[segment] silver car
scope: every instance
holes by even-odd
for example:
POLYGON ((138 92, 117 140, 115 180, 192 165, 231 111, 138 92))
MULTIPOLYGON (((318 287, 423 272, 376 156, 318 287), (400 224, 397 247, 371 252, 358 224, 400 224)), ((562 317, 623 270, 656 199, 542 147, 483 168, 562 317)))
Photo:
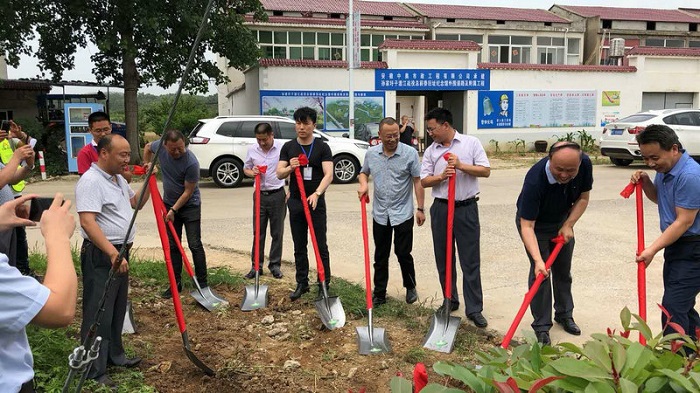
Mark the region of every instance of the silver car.
POLYGON ((637 113, 606 125, 600 139, 601 154, 609 157, 612 163, 618 166, 628 166, 635 160, 643 160, 635 136, 651 124, 666 124, 675 131, 684 149, 695 158, 700 158, 700 110, 694 109, 666 109, 664 110, 651 110, 637 113))
MULTIPOLYGON (((284 142, 296 138, 295 122, 289 118, 274 116, 219 116, 212 119, 201 119, 191 132, 189 136, 189 148, 196 156, 200 164, 200 171, 202 177, 211 177, 219 187, 230 188, 239 186, 244 177, 243 166, 248 148, 252 145, 257 143, 254 133, 254 127, 261 122, 267 122, 272 126, 275 139, 284 142)), ((334 173, 334 182, 339 183, 348 183, 354 181, 359 174, 369 144, 359 140, 337 137, 315 130, 315 136, 325 141, 329 146, 333 155, 334 173)))

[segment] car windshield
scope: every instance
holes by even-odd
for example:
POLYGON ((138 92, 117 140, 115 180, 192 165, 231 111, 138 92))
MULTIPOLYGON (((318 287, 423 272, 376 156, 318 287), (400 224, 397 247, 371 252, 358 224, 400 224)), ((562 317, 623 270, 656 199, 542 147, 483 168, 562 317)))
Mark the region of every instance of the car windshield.
POLYGON ((639 114, 639 113, 624 118, 617 121, 617 122, 622 123, 639 123, 644 122, 653 118, 657 116, 658 115, 650 114, 639 114))

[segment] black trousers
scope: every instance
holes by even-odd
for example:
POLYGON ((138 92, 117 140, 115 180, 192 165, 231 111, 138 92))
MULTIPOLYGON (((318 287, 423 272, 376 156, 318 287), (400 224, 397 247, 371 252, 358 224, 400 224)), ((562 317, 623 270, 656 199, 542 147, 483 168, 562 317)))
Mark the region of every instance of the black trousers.
MULTIPOLYGON (((455 255, 459 253, 459 260, 463 275, 463 283, 462 287, 465 301, 465 314, 468 315, 483 311, 483 299, 480 272, 480 227, 477 202, 466 205, 455 207, 453 232, 453 256, 451 261, 452 271, 452 291, 451 302, 459 305, 459 297, 456 282, 456 272, 455 255)), ((430 208, 432 234, 435 258, 443 295, 445 290, 446 258, 446 229, 448 204, 435 201, 430 208)))
MULTIPOLYGON (((572 286, 571 266, 575 240, 573 238, 564 245, 551 267, 550 276, 544 280, 533 298, 530 308, 533 319, 532 327, 535 332, 548 332, 552 326, 552 296, 554 301, 555 318, 569 318, 573 316, 574 303, 571 290, 572 286)), ((535 223, 535 233, 538 243, 539 250, 543 260, 546 261, 556 245, 550 240, 557 236, 561 225, 557 224, 551 224, 535 223)), ((526 250, 530 265, 528 281, 528 289, 532 286, 536 277, 534 271, 534 261, 531 256, 526 250)), ((516 224, 519 234, 521 230, 519 217, 516 217, 516 224)))
MULTIPOLYGON (((700 327, 700 317, 695 308, 696 298, 700 291, 700 242, 684 242, 677 242, 667 247, 664 252, 664 263, 663 272, 664 294, 662 300, 662 306, 671 314, 671 321, 680 325, 688 335, 696 339, 695 329, 700 327)), ((666 326, 667 318, 663 313, 661 314, 662 326, 666 326)), ((668 327, 664 330, 664 334, 670 334, 676 331, 668 327)))
MULTIPOLYGON (((99 356, 93 363, 87 378, 96 378, 106 373, 107 363, 122 364, 126 360, 121 335, 126 311, 129 279, 128 273, 123 274, 115 274, 113 282, 107 295, 97 334, 102 337, 102 341, 99 356)), ((109 256, 101 251, 98 247, 88 240, 84 240, 81 250, 81 261, 83 292, 83 319, 81 327, 81 342, 87 337, 90 327, 94 323, 100 301, 105 289, 111 267, 111 262, 109 256)), ((119 250, 122 245, 114 245, 119 250)), ((129 259, 127 251, 126 259, 129 259)))
MULTIPOLYGON (((193 262, 197 279, 202 288, 207 286, 207 269, 205 252, 201 239, 201 206, 184 206, 176 213, 173 223, 178 240, 182 239, 183 224, 185 229, 189 248, 192 254, 193 262)), ((171 257, 176 280, 179 287, 181 286, 181 279, 183 263, 182 256, 176 243, 169 230, 168 235, 171 257)), ((166 209, 170 210, 171 206, 166 205, 166 209)))
MULTIPOLYGON (((290 224, 294 246, 294 253, 296 272, 296 282, 299 284, 304 284, 308 285, 309 262, 308 253, 308 227, 302 203, 308 203, 299 199, 290 198, 287 203, 289 211, 290 224)), ((331 276, 330 264, 326 233, 327 231, 327 224, 326 205, 324 195, 318 198, 317 206, 315 210, 310 208, 311 217, 322 262, 325 272, 325 280, 329 284, 331 276)))
POLYGON ((373 237, 375 245, 374 264, 374 296, 381 298, 386 297, 386 291, 389 275, 389 258, 391 249, 392 235, 394 233, 394 252, 397 257, 401 270, 403 281, 403 286, 408 289, 412 289, 416 287, 414 261, 411 254, 413 242, 413 227, 414 219, 412 217, 407 220, 395 226, 391 226, 388 221, 385 226, 373 219, 373 237))
POLYGON ((14 228, 16 240, 16 251, 17 267, 20 272, 25 275, 30 273, 29 259, 28 252, 28 245, 26 231, 26 227, 18 227, 14 228))
MULTIPOLYGON (((267 195, 261 193, 260 214, 260 240, 259 238, 260 263, 261 269, 264 261, 266 234, 269 221, 271 242, 270 248, 268 269, 279 269, 281 266, 281 261, 283 246, 284 222, 286 215, 286 194, 283 187, 281 190, 267 195)), ((253 241, 251 252, 251 259, 253 268, 255 264, 255 241, 253 241)), ((253 215, 253 223, 255 222, 255 209, 253 215)), ((253 224, 253 234, 255 233, 255 227, 253 224)))

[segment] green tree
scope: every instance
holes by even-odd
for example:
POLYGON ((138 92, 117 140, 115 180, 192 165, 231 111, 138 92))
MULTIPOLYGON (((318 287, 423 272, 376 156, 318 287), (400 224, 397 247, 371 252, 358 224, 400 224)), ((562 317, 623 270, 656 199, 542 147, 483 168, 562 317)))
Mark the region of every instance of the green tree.
MULTIPOLYGON (((173 118, 168 128, 180 130, 186 135, 197 123, 199 119, 210 118, 216 116, 216 110, 208 106, 203 98, 189 95, 183 95, 180 99, 173 118)), ((152 103, 144 108, 140 114, 139 125, 142 132, 154 132, 161 135, 162 128, 169 113, 174 98, 173 96, 161 97, 160 100, 152 103)))
MULTIPOLYGON (((78 46, 83 47, 89 42, 94 43, 98 50, 90 57, 95 65, 93 72, 98 81, 123 85, 125 91, 124 104, 128 138, 132 147, 132 155, 136 161, 140 157, 137 126, 138 112, 137 94, 140 87, 154 85, 166 88, 175 84, 181 76, 207 4, 208 0, 152 0, 146 1, 124 0, 74 0, 66 1, 44 0, 6 0, 0 8, 0 53, 7 53, 8 64, 17 67, 21 53, 37 55, 42 73, 49 72, 54 80, 60 80, 64 71, 73 68, 75 63, 74 54, 78 46), (39 36, 39 48, 33 53, 27 42, 39 36)), ((259 0, 216 0, 211 12, 208 26, 195 56, 194 67, 185 89, 193 93, 206 92, 209 79, 221 84, 228 80, 215 63, 204 58, 206 52, 217 53, 228 60, 228 66, 241 69, 253 64, 259 57, 256 39, 245 25, 245 14, 252 14, 255 20, 264 20, 266 16, 259 0)))

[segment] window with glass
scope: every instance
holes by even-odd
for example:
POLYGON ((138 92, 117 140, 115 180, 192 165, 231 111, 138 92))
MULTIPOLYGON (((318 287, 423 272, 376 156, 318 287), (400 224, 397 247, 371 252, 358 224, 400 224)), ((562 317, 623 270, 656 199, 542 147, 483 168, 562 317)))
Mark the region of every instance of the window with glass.
POLYGON ((558 37, 537 37, 537 59, 539 64, 565 64, 565 42, 564 38, 558 37))
POLYGON ((492 35, 488 37, 489 62, 498 63, 530 63, 532 44, 532 37, 522 36, 510 36, 492 35))
POLYGON ((414 36, 402 35, 399 36, 390 34, 385 35, 383 34, 361 34, 360 39, 360 43, 361 47, 360 51, 361 61, 381 61, 381 55, 377 47, 382 44, 386 40, 392 39, 421 40, 425 38, 423 36, 413 35, 414 36))
POLYGON ((311 60, 315 59, 316 32, 280 31, 256 31, 257 37, 261 49, 265 58, 300 59, 306 59, 311 60))
POLYGON ((647 38, 645 42, 646 46, 661 47, 684 47, 685 45, 684 40, 680 39, 674 39, 652 38, 647 38))

